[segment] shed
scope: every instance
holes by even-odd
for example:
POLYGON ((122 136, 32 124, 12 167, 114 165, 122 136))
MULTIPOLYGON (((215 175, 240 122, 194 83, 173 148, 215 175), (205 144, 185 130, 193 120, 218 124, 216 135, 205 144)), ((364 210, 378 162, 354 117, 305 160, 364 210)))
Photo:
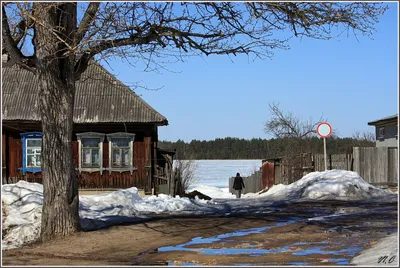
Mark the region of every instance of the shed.
POLYGON ((375 120, 375 121, 368 122, 368 125, 373 126, 375 127, 376 147, 398 147, 398 114, 397 114, 390 116, 375 120))

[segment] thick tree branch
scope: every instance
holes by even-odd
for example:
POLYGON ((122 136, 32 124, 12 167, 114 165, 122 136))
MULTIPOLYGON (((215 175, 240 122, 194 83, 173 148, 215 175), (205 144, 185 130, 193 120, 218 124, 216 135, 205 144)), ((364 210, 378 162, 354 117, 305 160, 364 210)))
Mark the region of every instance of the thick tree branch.
POLYGON ((96 14, 98 11, 101 3, 99 2, 91 2, 86 10, 85 14, 80 24, 79 25, 76 36, 76 43, 79 44, 88 31, 92 23, 95 19, 96 14))
POLYGON ((8 18, 5 9, 4 5, 2 5, 2 42, 6 51, 10 58, 8 62, 3 64, 3 66, 10 66, 14 64, 17 64, 26 69, 30 71, 34 71, 33 66, 34 68, 34 57, 28 57, 24 56, 18 47, 18 43, 14 39, 11 34, 8 22, 8 18))

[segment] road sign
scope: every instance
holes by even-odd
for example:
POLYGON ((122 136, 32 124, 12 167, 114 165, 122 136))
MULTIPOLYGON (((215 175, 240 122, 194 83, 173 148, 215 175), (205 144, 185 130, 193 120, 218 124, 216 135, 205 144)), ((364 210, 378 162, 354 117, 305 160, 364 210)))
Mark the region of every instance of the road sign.
POLYGON ((326 138, 330 136, 332 132, 332 128, 330 124, 326 122, 321 122, 317 127, 317 129, 316 130, 318 135, 322 138, 326 138))
POLYGON ((322 138, 323 138, 324 144, 324 154, 325 170, 327 170, 327 163, 326 144, 326 138, 330 136, 332 132, 332 128, 330 124, 326 122, 321 122, 317 127, 316 131, 318 135, 322 138))

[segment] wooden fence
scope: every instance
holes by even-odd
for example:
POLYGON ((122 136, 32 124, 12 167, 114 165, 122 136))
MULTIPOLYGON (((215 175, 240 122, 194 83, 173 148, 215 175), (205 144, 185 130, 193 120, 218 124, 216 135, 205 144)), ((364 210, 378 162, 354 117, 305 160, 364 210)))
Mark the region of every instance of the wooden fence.
MULTIPOLYGON (((327 156, 327 170, 337 169, 353 171, 357 172, 366 182, 376 186, 398 186, 398 149, 394 147, 353 147, 353 154, 336 154, 327 156)), ((274 164, 273 168, 274 176, 274 184, 289 184, 300 179, 308 173, 315 171, 324 171, 325 167, 324 154, 311 154, 307 153, 302 155, 288 156, 273 159, 265 160, 274 164)))
POLYGON ((365 181, 373 185, 380 186, 398 186, 398 148, 392 147, 353 147, 353 170, 359 174, 365 181))
MULTIPOLYGON (((336 154, 334 155, 328 155, 327 158, 327 169, 330 170, 335 169, 348 170, 352 170, 352 154, 336 154)), ((322 154, 317 154, 313 155, 313 171, 323 171, 325 170, 325 166, 324 155, 322 154)))
MULTIPOLYGON (((243 179, 245 187, 242 191, 242 194, 259 192, 260 191, 262 190, 261 171, 261 169, 257 171, 250 176, 246 177, 243 177, 243 179)), ((235 193, 235 191, 233 189, 233 185, 234 177, 230 177, 232 178, 229 178, 229 190, 231 193, 235 193)))

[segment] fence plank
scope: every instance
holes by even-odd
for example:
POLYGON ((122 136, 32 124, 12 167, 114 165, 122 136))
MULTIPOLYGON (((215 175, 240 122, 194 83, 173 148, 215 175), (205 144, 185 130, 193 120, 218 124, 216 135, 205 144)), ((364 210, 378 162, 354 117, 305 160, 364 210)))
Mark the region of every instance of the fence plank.
POLYGON ((353 150, 353 170, 357 172, 365 181, 373 185, 381 186, 385 186, 398 185, 398 166, 397 162, 398 158, 397 153, 398 148, 378 147, 370 147, 366 148, 354 147, 353 150))

